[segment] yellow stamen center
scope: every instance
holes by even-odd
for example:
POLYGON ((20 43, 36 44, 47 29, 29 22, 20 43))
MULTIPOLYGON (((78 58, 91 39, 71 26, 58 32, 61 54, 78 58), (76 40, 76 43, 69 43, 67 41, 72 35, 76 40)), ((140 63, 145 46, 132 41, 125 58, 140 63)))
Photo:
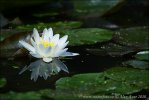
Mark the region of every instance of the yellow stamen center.
POLYGON ((41 44, 45 47, 50 47, 48 46, 53 47, 55 45, 54 42, 50 41, 52 42, 50 42, 46 40, 41 40, 39 44, 41 44))

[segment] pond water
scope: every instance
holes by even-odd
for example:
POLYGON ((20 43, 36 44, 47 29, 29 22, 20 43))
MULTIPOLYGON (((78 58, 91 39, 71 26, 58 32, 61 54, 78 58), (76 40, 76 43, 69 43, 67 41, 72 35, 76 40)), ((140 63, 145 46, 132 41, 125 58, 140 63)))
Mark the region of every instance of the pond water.
MULTIPOLYGON (((144 99, 148 100, 149 98, 148 91, 149 93, 149 49, 148 45, 149 39, 149 17, 146 9, 149 2, 146 0, 139 1, 135 0, 130 1, 124 0, 120 1, 116 0, 89 0, 85 1, 85 0, 80 1, 76 0, 69 1, 63 0, 59 1, 49 0, 45 0, 37 2, 34 1, 23 4, 23 1, 17 0, 18 4, 14 3, 10 6, 10 4, 6 2, 2 2, 0 5, 1 6, 0 19, 1 24, 0 47, 0 100, 53 100, 62 99, 81 100, 87 98, 91 100, 95 98, 104 100, 106 95, 108 99, 128 99, 132 100, 139 99, 144 99), (68 35, 68 51, 81 54, 73 57, 65 57, 59 59, 68 67, 69 73, 62 70, 56 74, 44 79, 44 77, 38 77, 37 81, 31 80, 32 72, 27 70, 20 74, 18 73, 26 66, 28 66, 39 59, 32 57, 24 48, 20 47, 19 42, 20 39, 25 39, 27 36, 32 34, 33 28, 37 28, 41 33, 44 28, 49 28, 49 26, 53 28, 54 33, 58 33, 61 37, 64 35, 68 35), (132 13, 128 12, 129 9, 132 13), (137 20, 141 18, 143 20, 137 20), (2 4, 7 6, 2 6, 2 4)), ((44 72, 48 65, 50 68, 50 63, 46 63, 40 62, 39 65, 42 64, 41 68, 44 72)), ((32 66, 32 71, 36 70, 32 66)))

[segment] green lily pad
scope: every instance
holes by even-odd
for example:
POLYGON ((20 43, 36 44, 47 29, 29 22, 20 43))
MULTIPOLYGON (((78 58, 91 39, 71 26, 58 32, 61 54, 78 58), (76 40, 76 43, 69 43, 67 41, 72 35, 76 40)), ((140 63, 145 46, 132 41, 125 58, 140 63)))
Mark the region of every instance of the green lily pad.
POLYGON ((142 52, 138 52, 135 56, 137 59, 142 60, 149 60, 149 51, 140 51, 142 52))
POLYGON ((85 18, 88 16, 100 16, 107 12, 108 11, 112 8, 119 4, 120 2, 121 4, 123 0, 93 0, 95 1, 91 0, 72 0, 72 2, 74 6, 74 10, 73 15, 78 17, 85 18))
POLYGON ((149 31, 149 27, 131 27, 133 28, 120 29, 117 34, 118 36, 118 37, 117 41, 121 43, 126 45, 131 46, 139 47, 141 49, 147 49, 149 48, 148 44, 149 46, 148 40, 149 42, 149 37, 148 39, 149 34, 148 29, 149 31))
POLYGON ((149 67, 149 62, 145 61, 135 60, 130 60, 123 63, 131 66, 135 68, 144 69, 148 69, 149 67))
POLYGON ((0 88, 6 85, 7 81, 5 78, 0 78, 0 88))
POLYGON ((113 33, 112 31, 104 29, 96 28, 83 28, 81 29, 75 29, 63 31, 62 33, 69 36, 68 39, 70 42, 69 44, 72 45, 81 45, 94 44, 94 43, 107 41, 111 39, 112 39, 113 33))
POLYGON ((83 24, 81 22, 77 21, 63 21, 65 22, 60 21, 60 22, 46 23, 30 24, 32 25, 27 24, 29 25, 24 25, 16 27, 16 29, 20 30, 31 31, 34 29, 32 28, 36 28, 41 31, 45 28, 51 28, 49 27, 53 28, 55 34, 56 33, 60 33, 58 32, 62 31, 66 29, 70 29, 79 27, 83 24))
POLYGON ((128 82, 126 83, 131 84, 139 87, 143 89, 147 89, 149 88, 148 84, 149 84, 148 76, 149 78, 149 71, 145 70, 134 69, 132 68, 120 67, 117 67, 110 69, 105 72, 105 73, 107 77, 116 81, 128 82))
POLYGON ((148 88, 149 81, 147 81, 148 79, 149 71, 143 70, 134 69, 130 68, 118 67, 114 67, 116 68, 112 68, 102 73, 95 73, 81 74, 75 75, 72 77, 68 77, 62 78, 56 82, 56 91, 63 91, 62 95, 65 95, 65 93, 69 94, 73 96, 80 95, 112 95, 113 93, 122 94, 129 94, 137 92, 143 89, 148 89, 149 87, 148 88))
POLYGON ((80 75, 82 74, 74 76, 71 78, 59 79, 61 80, 57 81, 57 91, 66 91, 71 94, 69 95, 73 94, 80 95, 80 94, 89 95, 97 95, 110 94, 114 93, 125 94, 129 94, 135 92, 136 92, 139 90, 137 89, 141 90, 136 86, 132 86, 129 84, 117 81, 111 80, 105 80, 104 77, 100 77, 100 74, 94 74, 96 75, 88 74, 80 75))

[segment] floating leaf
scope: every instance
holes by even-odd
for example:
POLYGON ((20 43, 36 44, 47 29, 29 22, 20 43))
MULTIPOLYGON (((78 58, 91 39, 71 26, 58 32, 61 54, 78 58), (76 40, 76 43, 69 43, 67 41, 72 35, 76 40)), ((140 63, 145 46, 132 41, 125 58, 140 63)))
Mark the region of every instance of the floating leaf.
POLYGON ((100 16, 102 15, 112 8, 120 3, 122 3, 123 0, 72 0, 72 2, 74 5, 74 11, 73 15, 83 18, 86 18, 88 16, 100 16))
POLYGON ((0 88, 6 85, 7 81, 5 78, 0 78, 0 88))
POLYGON ((148 44, 149 46, 148 40, 149 42, 149 36, 148 38, 149 34, 148 30, 149 32, 149 27, 131 27, 133 28, 120 29, 117 34, 118 36, 117 42, 119 42, 129 46, 139 47, 141 49, 147 49, 149 48, 148 44))
POLYGON ((116 81, 121 81, 126 82, 133 85, 137 86, 143 89, 145 89, 149 88, 148 83, 149 85, 149 81, 148 79, 149 75, 149 71, 145 70, 133 69, 134 68, 119 67, 114 67, 116 68, 112 68, 108 70, 105 72, 107 77, 116 81))
POLYGON ((69 36, 70 45, 80 45, 93 44, 98 42, 102 42, 107 41, 111 39, 113 35, 113 32, 109 30, 97 28, 83 28, 81 29, 75 29, 63 31, 63 34, 65 34, 69 36))
POLYGON ((37 28, 39 30, 43 30, 45 28, 51 28, 49 27, 53 28, 54 32, 55 33, 59 32, 65 29, 70 29, 79 27, 83 24, 81 22, 77 21, 63 21, 65 22, 60 21, 60 22, 46 23, 42 23, 34 24, 28 25, 30 24, 16 27, 16 29, 21 30, 31 31, 34 29, 32 28, 37 28))
POLYGON ((138 52, 135 56, 137 59, 142 60, 149 60, 149 51, 140 51, 142 52, 138 52))
POLYGON ((130 60, 123 63, 131 66, 135 68, 145 69, 149 68, 149 62, 145 61, 135 60, 130 60))
POLYGON ((112 68, 102 73, 95 73, 81 74, 75 75, 72 77, 68 77, 62 78, 56 82, 56 92, 63 91, 61 95, 69 95, 67 94, 74 96, 74 97, 80 95, 103 95, 101 94, 108 95, 112 95, 113 93, 122 94, 129 94, 137 92, 143 89, 148 89, 149 87, 148 88, 149 81, 147 81, 149 76, 149 71, 143 70, 134 69, 130 68, 120 67, 114 67, 116 68, 112 68))

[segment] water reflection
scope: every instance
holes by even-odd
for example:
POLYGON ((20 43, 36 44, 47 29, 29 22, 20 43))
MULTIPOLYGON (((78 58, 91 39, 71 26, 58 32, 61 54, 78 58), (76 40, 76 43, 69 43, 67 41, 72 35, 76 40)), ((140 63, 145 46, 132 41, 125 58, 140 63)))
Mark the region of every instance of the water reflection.
POLYGON ((42 77, 46 80, 48 77, 48 76, 50 77, 52 75, 58 74, 58 72, 60 72, 62 70, 68 73, 69 73, 67 66, 57 58, 53 59, 53 61, 49 63, 44 62, 42 59, 34 61, 35 62, 30 63, 30 64, 29 66, 25 66, 20 72, 19 74, 21 74, 25 71, 28 70, 32 71, 31 76, 31 80, 32 80, 36 81, 38 78, 38 76, 42 77))

